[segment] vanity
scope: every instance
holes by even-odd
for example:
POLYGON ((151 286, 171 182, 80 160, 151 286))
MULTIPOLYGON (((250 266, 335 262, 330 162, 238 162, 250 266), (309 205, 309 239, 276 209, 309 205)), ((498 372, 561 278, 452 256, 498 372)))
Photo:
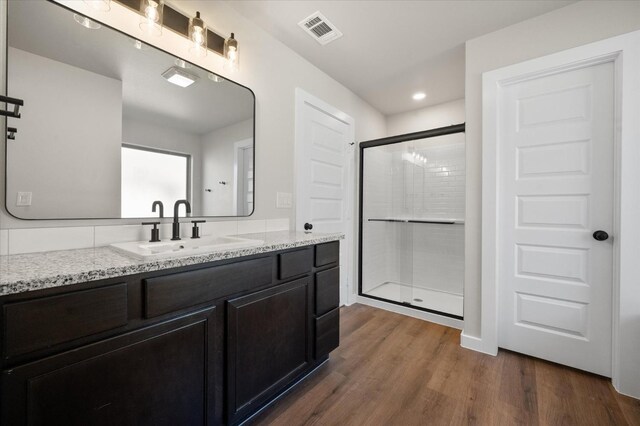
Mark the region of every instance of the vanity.
POLYGON ((308 234, 285 231, 261 234, 262 246, 159 260, 138 260, 107 247, 0 257, 1 361, 1 425, 197 425, 238 424, 244 422, 326 361, 339 340, 339 234, 308 234))

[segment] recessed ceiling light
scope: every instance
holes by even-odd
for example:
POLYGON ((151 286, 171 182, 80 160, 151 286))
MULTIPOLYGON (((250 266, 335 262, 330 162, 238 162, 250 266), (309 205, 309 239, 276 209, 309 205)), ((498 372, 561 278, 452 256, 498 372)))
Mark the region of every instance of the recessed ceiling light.
POLYGON ((163 73, 162 75, 165 79, 171 83, 179 86, 184 88, 191 85, 197 81, 198 77, 182 70, 176 67, 172 67, 163 73))
POLYGON ((412 97, 413 99, 417 101, 417 100, 421 100, 426 98, 426 94, 423 92, 417 92, 412 95, 412 97))

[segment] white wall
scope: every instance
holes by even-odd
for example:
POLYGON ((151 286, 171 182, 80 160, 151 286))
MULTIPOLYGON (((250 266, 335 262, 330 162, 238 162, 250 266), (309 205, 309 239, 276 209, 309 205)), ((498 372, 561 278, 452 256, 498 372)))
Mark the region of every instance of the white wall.
POLYGON ((387 116, 386 120, 387 130, 387 135, 390 136, 427 130, 457 124, 465 123, 465 103, 464 99, 459 99, 453 101, 398 114, 387 116))
MULTIPOLYGON (((482 73, 491 70, 628 32, 640 29, 640 2, 612 1, 581 1, 543 15, 466 42, 466 75, 465 98, 466 105, 467 175, 465 258, 465 292, 464 310, 465 314, 464 335, 472 338, 481 338, 481 290, 480 286, 481 268, 481 214, 482 100, 482 73)), ((635 357, 636 362, 626 366, 638 370, 637 355, 640 351, 640 343, 635 335, 625 337, 637 341, 636 349, 625 356, 635 357)))
POLYGON ((212 215, 232 215, 235 189, 234 185, 234 143, 253 137, 253 120, 246 120, 241 122, 219 129, 202 136, 202 161, 203 169, 202 180, 204 189, 212 190, 203 194, 203 206, 205 211, 212 215), (225 181, 226 185, 219 184, 220 181, 225 181))
MULTIPOLYGON (((188 15, 194 15, 197 9, 212 27, 224 34, 234 32, 240 44, 241 68, 239 72, 227 77, 253 89, 256 95, 256 195, 255 212, 248 220, 259 220, 263 223, 283 219, 291 219, 293 209, 276 209, 276 192, 294 193, 294 118, 295 88, 299 87, 341 110, 355 119, 356 140, 366 140, 381 137, 387 133, 384 116, 346 88, 239 14, 221 1, 182 1, 173 3, 188 15)), ((141 33, 138 26, 139 17, 119 4, 112 2, 111 12, 103 13, 91 10, 83 1, 60 1, 68 6, 127 33, 134 34, 142 40, 189 60, 224 76, 228 74, 223 68, 223 58, 213 53, 202 59, 190 57, 187 50, 187 40, 169 31, 164 31, 161 38, 148 38, 141 33)), ((0 229, 13 228, 112 225, 135 224, 135 221, 118 220, 104 221, 19 221, 7 216, 3 210, 0 214, 0 229)), ((4 176, 4 153, 0 149, 0 176, 4 176)), ((2 23, 5 19, 6 0, 0 0, 2 23)), ((0 36, 0 48, 7 43, 3 32, 0 36)), ((4 71, 4 58, 0 55, 0 73, 4 71)), ((10 240, 16 241, 21 235, 14 235, 10 240)), ((238 230, 247 229, 240 225, 238 221, 238 230)), ((10 233, 0 232, 0 238, 10 233)), ((0 241, 0 247, 6 246, 6 242, 0 241)))
POLYGON ((8 150, 11 160, 8 173, 11 177, 7 189, 10 210, 18 216, 25 218, 54 217, 117 217, 120 213, 120 152, 122 105, 122 82, 15 48, 9 48, 9 72, 11 83, 11 94, 25 101, 21 119, 9 119, 9 125, 18 128, 17 138, 9 143, 8 150), (17 191, 32 192, 32 205, 27 207, 16 206, 17 191), (76 125, 68 128, 68 117, 74 117, 76 125))

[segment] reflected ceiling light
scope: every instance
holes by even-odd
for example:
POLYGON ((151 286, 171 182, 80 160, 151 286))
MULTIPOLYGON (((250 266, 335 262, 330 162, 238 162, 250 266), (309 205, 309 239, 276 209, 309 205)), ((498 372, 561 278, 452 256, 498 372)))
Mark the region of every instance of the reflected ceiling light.
POLYGON ((177 67, 172 67, 163 73, 162 75, 165 79, 171 83, 179 86, 184 88, 190 86, 198 80, 198 77, 187 72, 177 67))
POLYGON ((209 73, 208 76, 209 79, 217 83, 223 82, 224 80, 225 79, 213 73, 209 73))
POLYGON ((140 29, 146 34, 154 36, 160 36, 162 33, 163 11, 164 5, 164 0, 143 0, 141 3, 141 10, 143 15, 140 19, 140 29))
POLYGON ((136 48, 138 50, 148 50, 149 46, 137 39, 131 39, 131 41, 135 49, 136 48))
POLYGON ((86 4, 93 9, 99 11, 106 12, 110 11, 110 0, 83 0, 85 4, 86 4))
POLYGON ((189 51, 196 56, 203 57, 207 55, 207 30, 204 22, 201 18, 198 10, 196 16, 190 19, 189 26, 189 37, 191 44, 189 51))
POLYGON ((78 14, 74 14, 74 20, 81 25, 86 28, 91 29, 97 29, 101 28, 101 25, 96 22, 95 22, 84 16, 78 14))
POLYGON ((177 58, 176 58, 174 62, 176 66, 177 66, 184 69, 188 69, 192 68, 192 64, 184 60, 177 58))
POLYGON ((239 59, 238 42, 234 37, 234 33, 231 33, 230 37, 225 40, 224 47, 224 56, 226 60, 224 65, 224 69, 231 71, 237 71, 239 67, 239 59))
POLYGON ((420 100, 424 99, 426 98, 426 94, 423 92, 417 92, 412 95, 412 98, 417 101, 420 100))

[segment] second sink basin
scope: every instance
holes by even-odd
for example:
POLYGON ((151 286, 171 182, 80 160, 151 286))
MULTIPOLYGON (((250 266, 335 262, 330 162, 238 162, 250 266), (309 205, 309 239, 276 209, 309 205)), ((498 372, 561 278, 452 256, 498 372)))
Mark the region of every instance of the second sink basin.
POLYGON ((135 257, 148 260, 202 254, 211 252, 253 247, 261 246, 265 241, 236 237, 223 236, 225 237, 204 237, 197 239, 187 239, 175 241, 165 241, 153 243, 147 242, 132 242, 111 244, 111 247, 124 252, 135 257))

